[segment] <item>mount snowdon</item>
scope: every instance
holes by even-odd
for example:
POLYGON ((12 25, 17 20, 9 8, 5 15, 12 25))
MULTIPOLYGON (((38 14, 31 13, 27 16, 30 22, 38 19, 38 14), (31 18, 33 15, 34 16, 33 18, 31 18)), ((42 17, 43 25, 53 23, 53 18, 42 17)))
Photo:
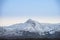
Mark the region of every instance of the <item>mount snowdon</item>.
POLYGON ((54 24, 44 23, 40 23, 31 19, 28 20, 24 23, 15 24, 7 27, 0 27, 0 38, 59 38, 60 36, 60 24, 54 24))

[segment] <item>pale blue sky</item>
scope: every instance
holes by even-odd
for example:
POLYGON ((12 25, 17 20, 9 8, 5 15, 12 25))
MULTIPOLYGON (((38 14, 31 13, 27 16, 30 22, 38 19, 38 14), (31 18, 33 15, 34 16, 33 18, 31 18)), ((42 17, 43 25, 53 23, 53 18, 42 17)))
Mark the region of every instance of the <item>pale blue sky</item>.
POLYGON ((2 14, 2 17, 19 17, 24 16, 22 17, 27 16, 31 16, 32 17, 36 16, 39 17, 37 16, 42 17, 60 17, 60 15, 59 10, 60 12, 59 8, 60 8, 59 6, 60 2, 59 4, 60 1, 58 0, 2 0, 1 5, 2 6, 1 10, 2 8, 0 18, 2 14))
POLYGON ((23 22, 28 19, 30 18, 40 22, 47 23, 60 23, 60 0, 0 0, 0 25, 4 26, 2 25, 8 25, 18 23, 23 22))

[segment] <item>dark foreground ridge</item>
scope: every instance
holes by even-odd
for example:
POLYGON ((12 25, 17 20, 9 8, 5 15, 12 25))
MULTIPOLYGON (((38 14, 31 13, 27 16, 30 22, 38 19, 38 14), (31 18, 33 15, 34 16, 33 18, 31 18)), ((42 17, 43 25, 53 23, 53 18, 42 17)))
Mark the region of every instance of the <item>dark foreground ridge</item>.
POLYGON ((8 39, 0 38, 0 40, 60 40, 60 38, 52 38, 54 39, 48 38, 20 38, 16 39, 18 38, 14 39, 8 39))

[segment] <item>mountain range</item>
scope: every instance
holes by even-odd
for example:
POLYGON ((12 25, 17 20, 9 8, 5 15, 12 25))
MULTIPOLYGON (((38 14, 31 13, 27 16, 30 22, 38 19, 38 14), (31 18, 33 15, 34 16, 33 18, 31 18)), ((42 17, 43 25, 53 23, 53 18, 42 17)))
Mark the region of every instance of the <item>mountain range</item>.
POLYGON ((27 20, 26 22, 12 25, 4 27, 0 27, 0 38, 60 38, 60 23, 54 24, 44 23, 40 23, 31 19, 27 20))

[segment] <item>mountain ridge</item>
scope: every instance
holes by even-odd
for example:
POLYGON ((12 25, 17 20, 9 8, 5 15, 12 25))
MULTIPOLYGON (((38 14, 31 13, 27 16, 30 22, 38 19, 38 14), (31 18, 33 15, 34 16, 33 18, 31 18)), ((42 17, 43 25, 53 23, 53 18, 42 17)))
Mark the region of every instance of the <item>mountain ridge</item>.
MULTIPOLYGON (((40 37, 41 37, 45 35, 46 36, 46 34, 50 34, 50 35, 55 34, 56 30, 57 32, 60 32, 60 24, 42 24, 38 22, 31 19, 27 20, 25 23, 14 24, 15 24, 7 27, 3 27, 3 28, 2 27, 0 31, 2 35, 0 35, 1 36, 3 35, 3 36, 7 36, 8 35, 9 36, 9 33, 10 35, 13 35, 13 34, 17 36, 19 36, 21 33, 20 31, 23 30, 23 32, 27 34, 27 33, 32 33, 31 36, 33 33, 36 33, 41 36, 40 37), (24 31, 25 31, 25 32, 24 31), (27 31, 28 31, 28 32, 27 31), (17 33, 16 32, 17 32, 17 33), (26 32, 27 32, 27 33, 26 32), (3 33, 3 34, 2 33, 3 33)), ((22 34, 22 36, 26 34, 22 34)), ((29 36, 30 34, 28 34, 29 36)), ((27 35, 26 36, 27 36, 27 35)))

